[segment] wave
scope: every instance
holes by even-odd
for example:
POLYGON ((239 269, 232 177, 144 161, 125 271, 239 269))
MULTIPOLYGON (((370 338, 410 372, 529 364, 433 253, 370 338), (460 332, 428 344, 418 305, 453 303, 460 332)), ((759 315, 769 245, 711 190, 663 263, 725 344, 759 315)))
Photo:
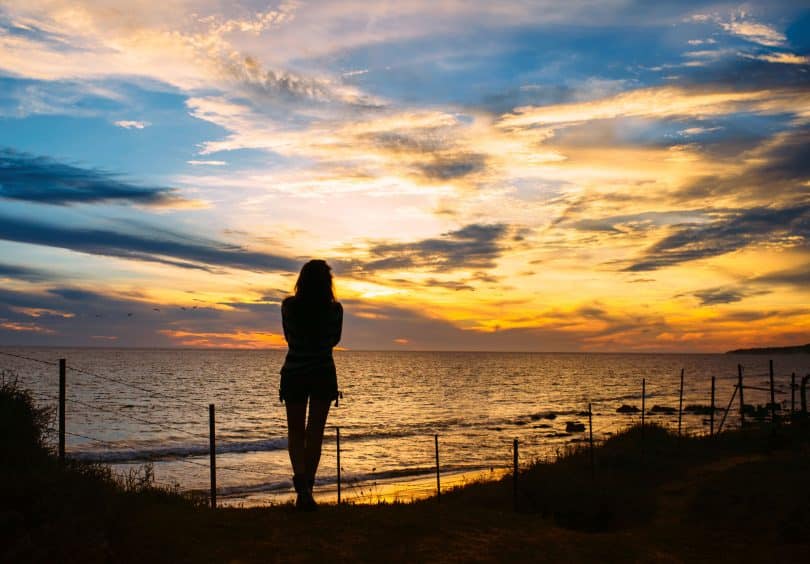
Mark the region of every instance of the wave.
MULTIPOLYGON (((431 466, 403 468, 382 471, 375 471, 363 473, 354 473, 344 474, 342 480, 342 488, 351 497, 352 490, 372 487, 379 482, 384 482, 400 478, 407 478, 402 487, 406 488, 407 479, 428 478, 432 479, 435 475, 435 467, 431 466)), ((250 494, 260 493, 291 494, 293 487, 291 479, 282 481, 264 482, 223 487, 218 489, 218 495, 225 497, 240 497, 250 494)), ((493 471, 496 466, 477 464, 459 464, 457 465, 442 465, 441 470, 443 476, 465 472, 493 471)), ((336 487, 336 481, 334 477, 316 479, 316 490, 321 489, 329 490, 336 487)))
MULTIPOLYGON (((204 456, 209 454, 209 444, 182 444, 178 445, 139 447, 116 449, 71 451, 71 457, 81 460, 96 462, 115 463, 142 462, 204 456)), ((287 438, 282 438, 236 442, 227 442, 218 444, 216 448, 217 454, 236 453, 261 452, 280 450, 287 448, 287 438)))

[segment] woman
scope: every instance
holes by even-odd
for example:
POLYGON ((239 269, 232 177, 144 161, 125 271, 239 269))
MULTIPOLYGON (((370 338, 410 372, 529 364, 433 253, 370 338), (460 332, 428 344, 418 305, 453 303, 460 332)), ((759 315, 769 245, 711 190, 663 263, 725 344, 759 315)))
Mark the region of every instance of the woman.
POLYGON ((313 511, 317 507, 312 494, 314 480, 320 458, 325 425, 331 402, 338 397, 336 370, 331 350, 341 339, 343 309, 334 294, 331 269, 324 260, 310 260, 302 268, 295 286, 295 295, 285 299, 282 304, 282 321, 285 338, 288 344, 288 352, 281 371, 280 400, 285 402, 288 428, 288 450, 294 474, 293 481, 297 495, 296 508, 313 511), (309 418, 305 417, 309 401, 309 418))

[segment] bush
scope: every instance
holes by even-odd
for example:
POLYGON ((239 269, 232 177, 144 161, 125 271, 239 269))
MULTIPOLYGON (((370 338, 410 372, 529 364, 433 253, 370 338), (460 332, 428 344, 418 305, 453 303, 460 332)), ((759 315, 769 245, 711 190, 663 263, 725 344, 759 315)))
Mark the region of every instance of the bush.
POLYGON ((14 373, 4 369, 0 374, 0 455, 2 464, 15 466, 29 463, 31 459, 48 455, 50 451, 47 442, 48 435, 52 432, 54 413, 52 408, 37 407, 30 392, 19 387, 14 373))

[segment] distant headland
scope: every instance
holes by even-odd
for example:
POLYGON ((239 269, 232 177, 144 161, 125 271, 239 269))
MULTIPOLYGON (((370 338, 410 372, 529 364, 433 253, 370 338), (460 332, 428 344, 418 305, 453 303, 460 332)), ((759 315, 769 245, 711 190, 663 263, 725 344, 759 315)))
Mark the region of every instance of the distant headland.
POLYGON ((781 347, 773 347, 751 348, 727 351, 726 354, 791 354, 806 353, 810 354, 810 343, 803 345, 781 347))

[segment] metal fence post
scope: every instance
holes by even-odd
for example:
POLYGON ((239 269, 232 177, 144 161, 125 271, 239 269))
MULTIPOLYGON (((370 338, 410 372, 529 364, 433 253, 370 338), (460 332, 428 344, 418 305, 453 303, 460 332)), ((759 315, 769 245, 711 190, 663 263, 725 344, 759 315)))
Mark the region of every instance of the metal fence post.
POLYGON ((588 406, 589 430, 590 456, 592 478, 596 477, 595 476, 595 459, 593 434, 592 413, 592 405, 590 402, 588 406))
POLYGON ((682 425, 682 419, 683 401, 684 379, 684 370, 682 367, 680 374, 680 388, 679 397, 678 420, 678 436, 681 437, 682 425))
POLYGON ((436 471, 437 497, 437 499, 440 503, 441 497, 440 472, 439 447, 438 438, 438 434, 434 434, 435 449, 436 471))
POLYGON ((715 399, 716 377, 712 375, 711 384, 711 389, 710 422, 710 436, 714 436, 714 430, 715 408, 715 399))
POLYGON ((514 511, 518 512, 518 485, 519 463, 519 457, 518 450, 519 446, 517 437, 513 442, 513 501, 514 511))
POLYGON ((216 446, 215 423, 215 406, 213 403, 209 405, 209 448, 210 470, 210 498, 211 508, 216 509, 217 500, 216 487, 216 446))
POLYGON ((58 417, 58 458, 60 463, 63 464, 65 460, 65 426, 66 380, 66 359, 60 357, 59 362, 59 394, 58 417))
POLYGON ((340 505, 341 503, 341 477, 340 448, 340 428, 336 426, 336 444, 337 478, 337 504, 340 505))
POLYGON ((738 364, 738 384, 740 404, 740 411, 741 429, 745 424, 744 401, 743 378, 743 369, 741 365, 742 364, 738 364))
POLYGON ((772 358, 769 362, 769 374, 770 392, 771 414, 771 420, 772 424, 776 424, 776 411, 774 377, 773 361, 772 358))

